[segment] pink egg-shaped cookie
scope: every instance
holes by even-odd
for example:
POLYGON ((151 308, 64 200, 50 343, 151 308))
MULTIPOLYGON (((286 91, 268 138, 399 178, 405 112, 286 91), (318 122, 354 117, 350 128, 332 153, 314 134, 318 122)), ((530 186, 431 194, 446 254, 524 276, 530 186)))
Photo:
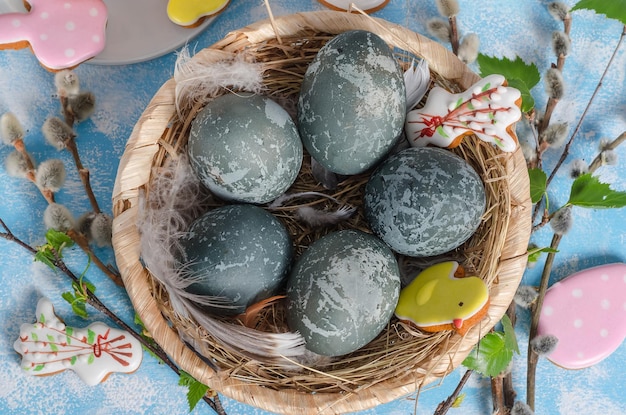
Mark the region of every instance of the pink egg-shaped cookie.
POLYGON ((579 369, 591 366, 605 359, 621 345, 626 335, 626 264, 617 263, 595 267, 578 272, 554 284, 546 293, 539 322, 538 335, 555 335, 559 340, 555 349, 547 358, 557 365, 567 369, 579 369))

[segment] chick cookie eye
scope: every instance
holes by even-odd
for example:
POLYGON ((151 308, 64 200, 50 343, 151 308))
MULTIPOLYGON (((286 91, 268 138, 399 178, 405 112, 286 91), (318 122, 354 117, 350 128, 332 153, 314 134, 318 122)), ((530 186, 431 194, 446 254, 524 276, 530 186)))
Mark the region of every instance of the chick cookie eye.
POLYGON ((459 302, 458 305, 459 307, 463 307, 464 303, 463 302, 459 302))

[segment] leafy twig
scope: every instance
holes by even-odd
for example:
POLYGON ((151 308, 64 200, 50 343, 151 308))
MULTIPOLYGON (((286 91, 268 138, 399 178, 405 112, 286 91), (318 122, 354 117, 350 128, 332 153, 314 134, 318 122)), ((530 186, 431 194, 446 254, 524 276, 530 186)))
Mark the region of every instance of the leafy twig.
POLYGON ((454 403, 457 399, 464 386, 469 379, 474 370, 468 369, 464 374, 461 379, 457 386, 451 395, 444 401, 439 404, 436 409, 433 415, 442 415, 446 414, 448 410, 452 407, 454 403))
MULTIPOLYGON (((85 284, 80 277, 76 276, 68 267, 65 262, 61 259, 57 250, 53 250, 55 257, 53 265, 71 279, 74 286, 81 287, 81 292, 85 296, 85 300, 88 304, 114 321, 118 326, 127 331, 155 356, 165 363, 169 367, 180 377, 180 370, 160 346, 155 343, 147 342, 140 333, 138 333, 103 304, 93 292, 89 285, 85 284)), ((4 239, 17 244, 26 250, 34 256, 39 252, 37 250, 14 235, 4 221, 0 217, 0 226, 5 230, 0 233, 0 237, 4 239)), ((226 415, 217 396, 212 399, 205 395, 202 399, 217 413, 226 415)))

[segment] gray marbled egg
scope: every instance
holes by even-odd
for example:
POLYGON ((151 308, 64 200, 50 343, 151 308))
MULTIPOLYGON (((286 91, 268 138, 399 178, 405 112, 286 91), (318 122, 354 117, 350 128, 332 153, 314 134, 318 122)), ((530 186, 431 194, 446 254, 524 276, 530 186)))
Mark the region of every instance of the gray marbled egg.
POLYGON ((248 305, 276 294, 286 278, 292 258, 292 244, 287 231, 280 221, 262 208, 252 205, 242 204, 240 205, 229 205, 213 209, 194 221, 188 232, 180 241, 182 247, 181 262, 184 266, 183 275, 193 282, 186 288, 189 292, 202 295, 221 297, 233 307, 227 308, 208 308, 212 312, 220 314, 235 314, 242 313, 248 305))
POLYGON ((387 44, 377 35, 367 31, 355 30, 339 34, 320 49, 305 73, 298 101, 298 128, 305 148, 319 163, 332 172, 347 175, 360 173, 371 167, 385 155, 396 142, 402 131, 406 109, 406 95, 403 73, 387 44))
POLYGON ((322 355, 337 356, 355 351, 375 338, 387 324, 392 315, 398 301, 400 286, 399 270, 394 254, 384 243, 374 236, 355 230, 343 230, 326 235, 310 245, 296 263, 290 274, 287 286, 287 321, 290 328, 301 333, 305 340, 307 349, 322 355))
POLYGON ((419 257, 438 255, 457 248, 473 234, 480 224, 486 202, 483 183, 474 169, 461 158, 447 150, 437 148, 408 148, 390 157, 377 168, 367 183, 364 196, 364 212, 372 230, 395 251, 402 254, 419 257))
POLYGON ((264 96, 240 93, 223 95, 210 102, 200 111, 192 123, 188 145, 188 152, 191 166, 198 177, 213 193, 224 199, 259 204, 266 203, 274 199, 286 191, 296 179, 302 162, 303 148, 295 124, 287 112, 274 101, 264 96))

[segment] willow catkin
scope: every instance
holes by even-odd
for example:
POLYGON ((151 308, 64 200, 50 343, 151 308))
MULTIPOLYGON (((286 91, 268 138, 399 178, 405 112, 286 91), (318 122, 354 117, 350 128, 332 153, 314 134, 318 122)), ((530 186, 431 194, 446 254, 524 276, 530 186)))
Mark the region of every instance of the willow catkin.
POLYGON ((20 139, 24 136, 24 132, 23 128, 21 124, 17 118, 13 113, 8 112, 3 114, 0 118, 0 135, 4 143, 8 145, 12 145, 16 140, 20 139))

